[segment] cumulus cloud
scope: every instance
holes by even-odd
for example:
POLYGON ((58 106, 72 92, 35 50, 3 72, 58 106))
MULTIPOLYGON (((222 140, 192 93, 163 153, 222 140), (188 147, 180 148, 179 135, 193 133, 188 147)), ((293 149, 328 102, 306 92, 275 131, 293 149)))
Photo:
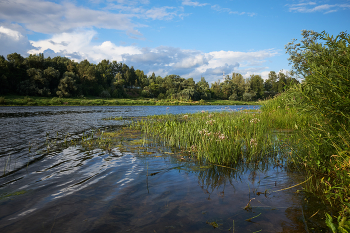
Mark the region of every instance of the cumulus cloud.
MULTIPOLYGON (((252 74, 262 74, 266 76, 265 72, 268 68, 265 64, 268 58, 275 56, 277 53, 274 49, 249 52, 227 51, 215 51, 207 53, 196 50, 187 50, 179 48, 167 46, 161 46, 153 48, 140 48, 136 46, 119 46, 110 41, 105 41, 102 43, 95 43, 93 38, 97 36, 97 32, 93 30, 77 30, 73 32, 67 32, 56 34, 48 39, 29 42, 36 48, 29 49, 28 53, 44 53, 45 57, 50 56, 65 56, 78 62, 86 59, 92 62, 97 63, 104 59, 115 60, 144 71, 147 74, 154 73, 163 77, 170 74, 176 74, 186 78, 192 77, 198 82, 203 75, 208 82, 213 82, 222 77, 222 73, 229 74, 236 72, 248 77, 252 74)), ((21 38, 22 35, 15 31, 4 30, 1 26, 0 31, 0 35, 5 34, 14 38, 21 38)))
POLYGON ((300 2, 302 3, 294 4, 289 4, 285 5, 288 6, 290 12, 310 13, 315 12, 323 12, 324 14, 336 12, 341 9, 350 9, 350 4, 325 4, 319 5, 315 2, 300 2))
POLYGON ((96 31, 92 30, 77 30, 73 32, 57 34, 53 35, 52 38, 43 40, 35 41, 30 41, 32 45, 37 47, 27 52, 33 54, 50 52, 52 57, 52 50, 56 56, 65 56, 75 60, 80 61, 86 59, 90 61, 95 63, 99 62, 104 59, 110 59, 112 60, 123 61, 122 54, 136 54, 140 53, 139 49, 133 46, 117 46, 110 41, 106 41, 98 45, 94 45, 91 40, 97 35, 96 31))
POLYGON ((51 33, 57 33, 71 31, 77 28, 88 27, 93 27, 122 30, 138 34, 138 30, 133 29, 137 26, 131 22, 129 16, 125 14, 116 14, 105 11, 94 10, 82 7, 78 7, 73 4, 68 2, 64 2, 61 4, 40 0, 33 0, 29 1, 25 0, 13 0, 9 1, 0 1, 0 18, 7 21, 21 23, 25 25, 27 29, 37 32, 50 34, 51 33))
POLYGON ((24 55, 26 54, 28 50, 33 48, 31 44, 29 42, 27 37, 20 32, 22 28, 18 25, 9 25, 7 26, 0 26, 0 40, 1 50, 0 55, 7 56, 5 55, 13 53, 15 52, 24 55))

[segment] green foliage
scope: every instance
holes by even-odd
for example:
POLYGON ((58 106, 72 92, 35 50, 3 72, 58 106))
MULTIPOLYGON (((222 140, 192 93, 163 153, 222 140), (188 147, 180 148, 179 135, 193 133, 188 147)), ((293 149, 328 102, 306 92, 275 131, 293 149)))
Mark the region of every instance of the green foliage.
POLYGON ((271 128, 277 125, 282 128, 292 128, 296 117, 295 112, 291 111, 285 114, 284 110, 278 110, 283 113, 276 113, 284 116, 288 114, 288 118, 280 118, 278 123, 271 121, 272 116, 268 114, 256 110, 256 112, 248 113, 243 111, 237 112, 232 111, 211 113, 205 112, 193 114, 177 115, 149 116, 145 121, 136 122, 134 126, 162 141, 166 141, 172 146, 181 147, 191 151, 193 155, 199 159, 203 159, 211 163, 231 165, 240 162, 257 162, 267 158, 265 156, 275 154, 270 152, 279 147, 275 136, 269 135, 271 128))
POLYGON ((75 84, 76 82, 76 75, 72 72, 65 72, 63 77, 60 81, 58 88, 58 91, 55 93, 60 97, 68 97, 76 93, 77 88, 75 84))
POLYGON ((50 104, 53 105, 61 105, 63 102, 61 98, 54 97, 50 100, 50 104))
POLYGON ((242 99, 244 100, 242 101, 252 101, 256 94, 254 93, 249 93, 245 92, 243 95, 242 99))
POLYGON ((5 105, 6 103, 5 97, 0 97, 0 105, 5 105))
MULTIPOLYGON (((17 94, 35 96, 45 96, 58 95, 59 97, 80 96, 99 96, 105 89, 113 98, 134 97, 140 95, 146 98, 154 98, 159 96, 165 99, 192 100, 196 101, 201 99, 205 100, 218 99, 242 100, 244 93, 256 92, 252 100, 265 97, 263 90, 265 86, 261 86, 261 81, 263 81, 260 76, 254 75, 252 81, 243 78, 242 74, 233 73, 231 78, 228 74, 222 82, 218 81, 210 86, 203 76, 200 81, 196 83, 193 78, 186 79, 176 75, 168 75, 163 78, 154 74, 148 77, 141 70, 137 70, 124 64, 104 59, 96 65, 85 60, 78 63, 65 57, 44 58, 44 54, 32 54, 25 58, 18 53, 7 54, 7 60, 2 56, 0 56, 0 95, 17 94), (136 89, 141 88, 140 93, 130 95, 130 89, 136 89), (258 76, 260 80, 255 80, 258 76), (73 79, 67 78, 67 75, 73 79)), ((280 85, 279 91, 284 91, 284 87, 280 85)))
POLYGON ((350 114, 350 83, 349 79, 350 59, 350 36, 342 31, 337 37, 329 36, 326 32, 319 33, 303 30, 303 40, 296 45, 294 40, 286 46, 288 52, 295 71, 304 76, 304 81, 299 85, 292 87, 283 95, 278 97, 274 102, 278 102, 282 106, 293 106, 301 116, 309 116, 308 126, 299 129, 294 138, 300 140, 295 148, 297 155, 293 163, 298 167, 303 167, 308 174, 319 177, 313 184, 308 186, 307 191, 319 193, 329 204, 339 207, 341 213, 336 224, 330 215, 326 214, 326 223, 333 232, 348 232, 346 221, 346 213, 350 199, 350 134, 348 130, 350 126, 349 122, 350 114))
POLYGON ((110 93, 106 90, 105 90, 101 92, 100 95, 101 98, 110 98, 111 97, 110 93))
POLYGON ((249 82, 250 84, 250 90, 255 94, 254 98, 255 97, 258 99, 262 99, 264 96, 264 81, 261 77, 260 75, 251 75, 249 82))
POLYGON ((335 223, 333 222, 333 218, 327 212, 326 215, 326 221, 325 221, 327 226, 331 229, 332 233, 349 233, 350 231, 350 221, 346 219, 348 218, 345 216, 343 216, 339 215, 336 220, 338 221, 335 223))

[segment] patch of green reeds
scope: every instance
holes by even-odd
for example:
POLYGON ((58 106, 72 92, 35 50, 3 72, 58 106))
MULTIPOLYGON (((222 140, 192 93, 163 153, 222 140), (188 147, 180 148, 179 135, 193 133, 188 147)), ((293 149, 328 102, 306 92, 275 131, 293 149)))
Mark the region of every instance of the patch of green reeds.
POLYGON ((274 132, 275 128, 286 130, 294 129, 296 122, 299 124, 298 118, 293 109, 280 108, 271 114, 256 110, 255 112, 247 111, 204 112, 192 114, 152 116, 138 122, 134 125, 146 133, 155 137, 161 141, 165 141, 171 146, 183 147, 192 152, 193 155, 210 163, 231 165, 230 164, 241 162, 250 163, 259 163, 265 161, 269 155, 275 155, 274 151, 283 149, 279 145, 278 141, 282 139, 282 135, 279 139, 274 132), (278 118, 279 115, 283 115, 283 118, 278 118))
MULTIPOLYGON (((339 230, 342 226, 346 227, 350 227, 350 223, 345 220, 350 217, 350 207, 349 203, 350 199, 350 134, 349 130, 350 126, 346 119, 346 114, 345 112, 342 120, 340 115, 334 116, 332 113, 336 112, 335 108, 326 114, 322 106, 315 103, 310 106, 306 100, 308 97, 303 85, 307 85, 307 83, 294 87, 282 95, 278 96, 266 104, 262 109, 264 113, 278 111, 278 106, 283 106, 293 110, 297 115, 293 132, 286 143, 292 150, 293 155, 288 158, 289 166, 297 169, 308 177, 313 177, 304 187, 304 191, 315 194, 323 200, 326 205, 330 205, 334 215, 338 215, 338 223, 333 223, 331 228, 333 232, 350 232, 339 230)), ((327 214, 327 225, 331 227, 331 215, 327 214)), ((327 108, 332 108, 332 105, 327 105, 327 108)), ((277 118, 281 119, 282 115, 277 118)))

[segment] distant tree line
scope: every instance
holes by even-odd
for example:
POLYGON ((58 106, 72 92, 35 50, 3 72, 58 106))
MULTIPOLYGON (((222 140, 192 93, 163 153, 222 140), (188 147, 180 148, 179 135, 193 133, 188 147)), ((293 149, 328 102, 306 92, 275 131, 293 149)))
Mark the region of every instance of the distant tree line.
POLYGON ((200 100, 219 99, 242 100, 247 101, 261 99, 281 93, 289 86, 294 83, 299 83, 296 79, 281 72, 277 74, 272 70, 269 74, 269 78, 264 81, 260 75, 251 75, 249 79, 244 79, 242 75, 238 73, 233 73, 232 76, 227 75, 222 82, 218 81, 210 86, 203 76, 200 81, 196 83, 192 78, 185 79, 177 75, 168 75, 163 78, 154 74, 147 77, 144 72, 116 61, 103 60, 96 65, 85 60, 78 63, 66 57, 59 56, 52 58, 44 58, 44 54, 30 55, 26 58, 17 53, 7 54, 7 60, 4 56, 0 56, 0 95, 13 94, 32 96, 72 97, 95 96, 106 98, 116 98, 141 96, 151 98, 166 99, 183 99, 200 100))

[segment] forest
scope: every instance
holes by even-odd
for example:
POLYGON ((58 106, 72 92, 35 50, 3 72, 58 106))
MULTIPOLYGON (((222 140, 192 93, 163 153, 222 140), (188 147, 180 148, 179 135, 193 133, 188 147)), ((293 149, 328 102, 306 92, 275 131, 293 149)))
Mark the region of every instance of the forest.
POLYGON ((104 98, 128 98, 139 97, 165 99, 190 100, 208 100, 213 99, 245 101, 257 100, 275 96, 275 95, 284 91, 293 84, 299 83, 297 79, 293 77, 293 74, 271 71, 268 76, 268 79, 264 80, 260 75, 253 75, 245 79, 240 73, 235 73, 213 83, 210 86, 203 76, 200 81, 196 83, 193 78, 186 79, 176 75, 168 75, 164 78, 154 74, 147 76, 143 71, 116 61, 103 60, 96 65, 86 60, 77 62, 66 57, 57 56, 53 58, 49 57, 45 58, 43 54, 30 54, 27 58, 17 53, 13 53, 6 56, 0 56, 0 95, 7 95, 12 94, 26 96, 59 97, 81 97, 94 96, 104 98))

